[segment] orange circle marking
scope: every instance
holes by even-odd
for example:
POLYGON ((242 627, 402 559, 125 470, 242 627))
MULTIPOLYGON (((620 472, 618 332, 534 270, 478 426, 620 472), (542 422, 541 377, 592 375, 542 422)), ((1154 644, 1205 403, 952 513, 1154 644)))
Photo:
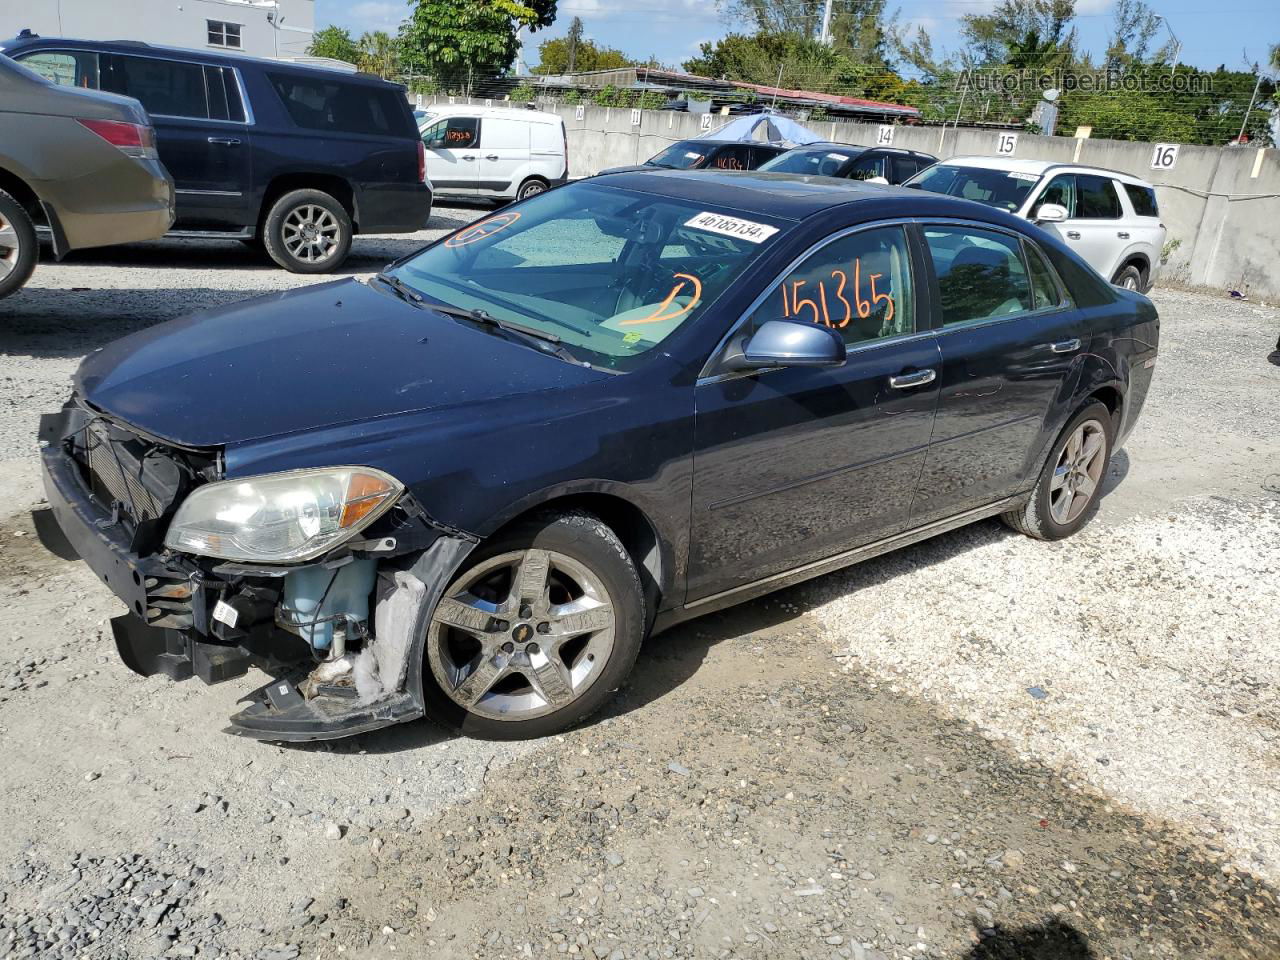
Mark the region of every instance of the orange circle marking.
POLYGON ((621 321, 618 326, 637 325, 674 320, 691 311, 700 302, 702 287, 700 279, 694 275, 676 272, 673 277, 677 282, 662 303, 658 305, 652 313, 642 318, 621 321), (693 285, 692 296, 688 304, 681 306, 674 304, 675 299, 686 286, 686 281, 693 285))
POLYGON ((455 248, 465 246, 490 237, 502 231, 521 218, 521 212, 514 211, 496 216, 465 228, 445 240, 444 247, 455 248))

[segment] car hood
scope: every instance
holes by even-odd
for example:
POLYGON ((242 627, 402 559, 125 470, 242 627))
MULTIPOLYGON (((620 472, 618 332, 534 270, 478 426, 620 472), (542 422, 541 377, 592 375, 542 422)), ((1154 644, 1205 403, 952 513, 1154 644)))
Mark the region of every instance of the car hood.
POLYGON ((565 361, 472 324, 419 308, 352 278, 254 299, 162 324, 118 340, 87 357, 76 374, 76 391, 92 406, 158 438, 190 447, 218 446, 391 415, 579 385, 611 375, 565 361))

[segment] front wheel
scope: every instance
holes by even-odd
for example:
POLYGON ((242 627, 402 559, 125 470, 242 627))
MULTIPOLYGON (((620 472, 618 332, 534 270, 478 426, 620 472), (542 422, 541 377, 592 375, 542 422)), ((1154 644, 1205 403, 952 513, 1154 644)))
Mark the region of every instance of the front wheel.
POLYGON ((1104 404, 1095 401, 1088 404, 1066 426, 1052 450, 1030 499, 1024 507, 1001 516, 1010 527, 1036 539, 1057 540, 1072 535, 1087 523, 1096 507, 1109 463, 1114 431, 1112 415, 1104 404))
POLYGON ((21 288, 31 276, 38 258, 37 238, 32 220, 21 204, 8 193, 0 191, 0 298, 6 297, 21 288))
POLYGON ((444 592, 427 627, 422 679, 428 709, 433 718, 467 735, 493 739, 521 739, 553 735, 599 710, 633 668, 644 631, 644 600, 634 563, 613 531, 592 514, 574 511, 544 515, 522 522, 478 550, 444 592))
POLYGON ((262 235, 267 252, 276 263, 293 273, 316 274, 334 270, 346 259, 352 240, 353 228, 351 220, 345 209, 334 197, 320 190, 302 189, 289 192, 276 201, 264 221, 262 235))

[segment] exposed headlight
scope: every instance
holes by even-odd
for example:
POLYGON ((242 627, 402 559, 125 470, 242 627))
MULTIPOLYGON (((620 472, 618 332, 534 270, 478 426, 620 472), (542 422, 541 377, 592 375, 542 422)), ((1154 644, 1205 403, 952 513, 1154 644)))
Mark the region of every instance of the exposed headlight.
POLYGON ((320 556, 367 526, 394 503, 404 486, 384 472, 365 467, 337 467, 313 470, 302 470, 213 483, 197 488, 180 506, 165 537, 165 546, 178 551, 223 559, 268 563, 305 561, 320 556))

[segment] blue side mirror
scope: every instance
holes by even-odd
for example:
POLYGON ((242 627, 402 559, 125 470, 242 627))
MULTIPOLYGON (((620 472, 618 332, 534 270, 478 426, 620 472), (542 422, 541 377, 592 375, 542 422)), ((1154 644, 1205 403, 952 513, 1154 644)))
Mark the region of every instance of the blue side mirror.
POLYGON ((772 320, 765 323, 741 346, 730 350, 724 361, 730 369, 754 369, 783 366, 841 366, 846 360, 846 348, 842 337, 836 330, 812 322, 788 320, 772 320))

